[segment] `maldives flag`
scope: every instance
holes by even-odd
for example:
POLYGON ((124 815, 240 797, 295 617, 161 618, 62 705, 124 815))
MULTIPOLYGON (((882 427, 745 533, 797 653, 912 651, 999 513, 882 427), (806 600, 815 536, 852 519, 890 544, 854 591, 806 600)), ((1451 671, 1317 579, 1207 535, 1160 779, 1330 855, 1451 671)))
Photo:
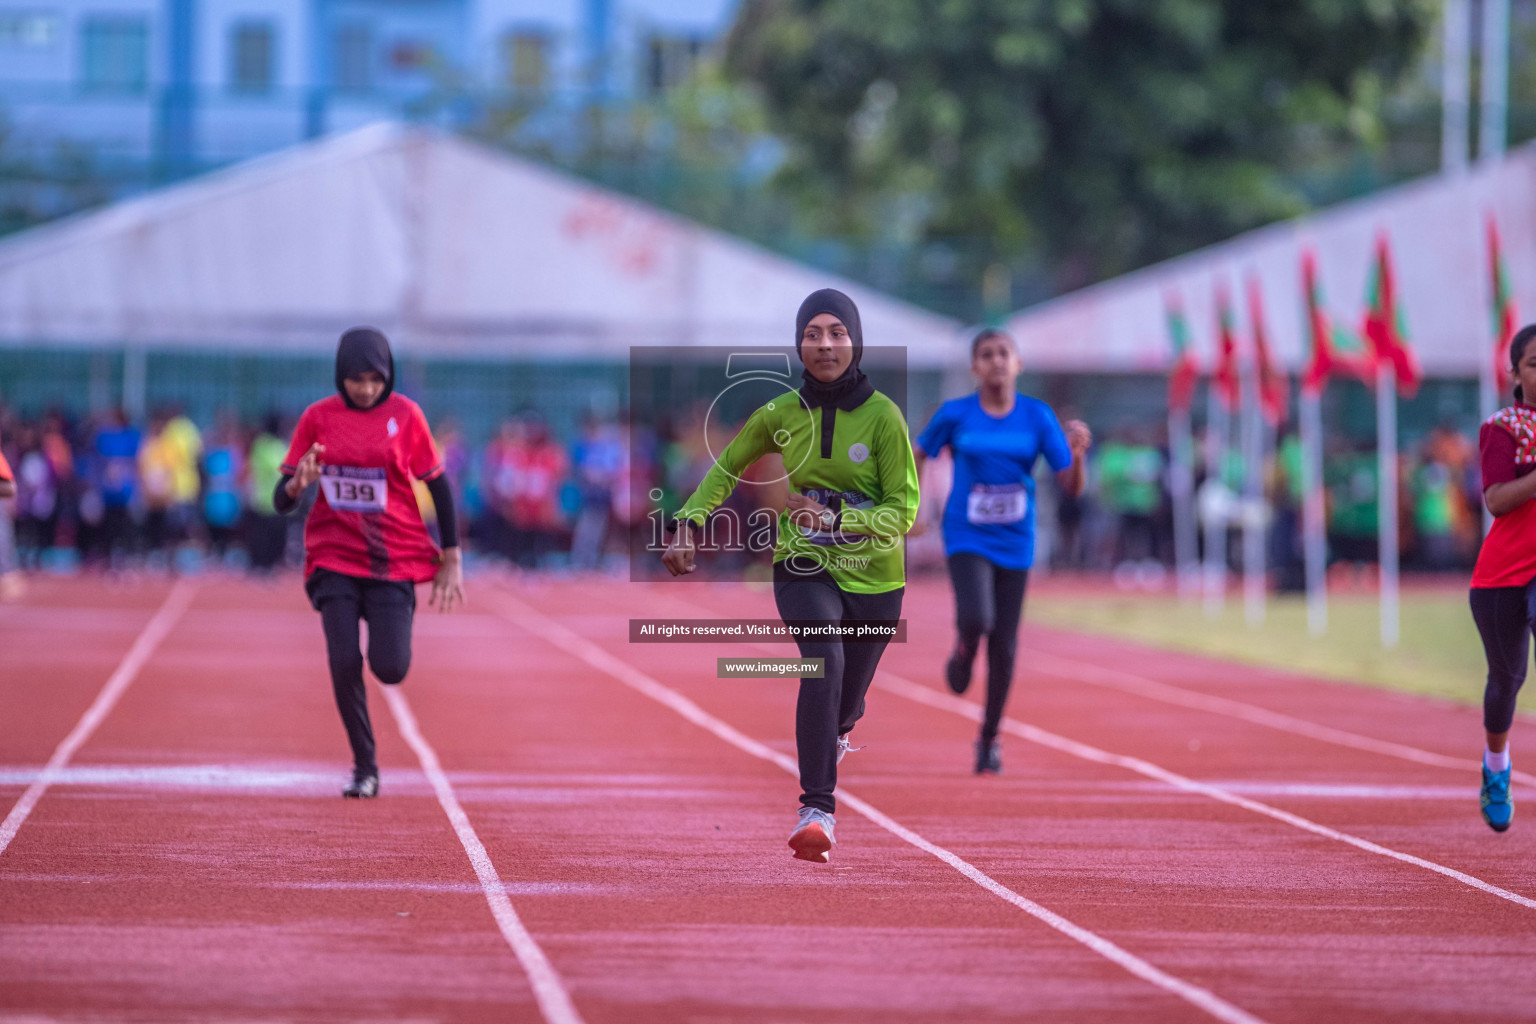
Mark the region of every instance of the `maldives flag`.
POLYGON ((1229 294, 1225 283, 1216 284, 1216 302, 1218 318, 1218 350, 1217 363, 1213 378, 1213 382, 1223 403, 1229 411, 1240 404, 1240 385, 1237 361, 1236 340, 1229 294))
POLYGON ((1289 406, 1289 377, 1274 365, 1270 354, 1263 312, 1261 287, 1257 275, 1250 275, 1248 282, 1248 295, 1250 318, 1253 333, 1255 362, 1259 377, 1260 397, 1266 419, 1273 427, 1283 423, 1287 417, 1289 406))
POLYGON ((1194 390, 1198 376, 1198 368, 1193 351, 1188 327, 1179 297, 1170 290, 1165 296, 1166 319, 1173 356, 1173 360, 1169 375, 1169 406, 1175 410, 1188 410, 1192 403, 1194 390))
POLYGON ((1387 238, 1383 233, 1378 239, 1375 260, 1368 289, 1369 308, 1364 321, 1364 335, 1370 342, 1375 360, 1392 365, 1399 391, 1407 395, 1415 393, 1422 376, 1418 360, 1408 341, 1398 300, 1387 238))
POLYGON ((1321 390, 1328 377, 1340 373, 1354 376, 1367 383, 1375 382, 1373 355, 1358 337, 1345 328, 1331 323, 1324 309, 1324 301, 1317 278, 1315 253, 1304 249, 1302 256, 1302 274, 1307 308, 1308 342, 1307 361, 1303 371, 1302 384, 1304 390, 1315 393, 1321 390))
POLYGON ((1500 236, 1495 219, 1490 213, 1487 219, 1488 253, 1491 278, 1491 311, 1493 332, 1495 343, 1493 354, 1496 386, 1501 393, 1509 388, 1509 343, 1516 330, 1517 314, 1501 249, 1500 236))

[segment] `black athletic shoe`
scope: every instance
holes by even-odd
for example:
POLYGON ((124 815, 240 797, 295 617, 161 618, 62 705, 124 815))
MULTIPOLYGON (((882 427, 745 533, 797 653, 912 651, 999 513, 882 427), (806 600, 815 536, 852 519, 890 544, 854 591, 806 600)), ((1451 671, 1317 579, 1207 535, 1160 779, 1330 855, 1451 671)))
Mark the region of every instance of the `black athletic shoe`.
POLYGON ((971 680, 971 666, 967 664, 962 666, 960 654, 957 650, 950 656, 945 666, 945 674, 946 682, 951 691, 958 695, 963 694, 969 687, 971 680))
POLYGON ((1000 753, 1000 743, 995 739, 989 742, 979 739, 975 742, 976 757, 975 774, 1001 774, 1002 768, 1000 753))
POLYGON ((343 797, 353 799, 377 797, 379 789, 379 778, 376 772, 355 772, 351 784, 341 792, 343 797))

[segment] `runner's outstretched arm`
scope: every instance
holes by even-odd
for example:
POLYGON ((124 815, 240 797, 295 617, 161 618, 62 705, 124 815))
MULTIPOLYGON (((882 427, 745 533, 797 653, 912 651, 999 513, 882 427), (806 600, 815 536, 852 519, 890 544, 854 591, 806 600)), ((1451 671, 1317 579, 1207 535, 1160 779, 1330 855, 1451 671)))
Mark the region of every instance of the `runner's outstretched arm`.
POLYGON ((451 611, 455 606, 464 604, 462 558, 456 522, 456 511, 450 486, 445 474, 440 474, 427 481, 426 486, 434 504, 443 552, 443 560, 433 581, 429 605, 435 605, 442 612, 451 611))
POLYGON ((280 514, 287 514, 298 506, 300 497, 305 488, 313 484, 319 479, 320 471, 319 457, 325 450, 323 445, 314 443, 300 460, 292 474, 283 474, 275 487, 273 498, 274 509, 280 514))
POLYGON ((1074 497, 1081 494, 1086 481, 1084 457, 1092 442, 1091 432, 1085 423, 1079 420, 1073 420, 1065 424, 1065 430, 1072 453, 1072 462, 1070 466, 1057 472, 1057 483, 1065 494, 1074 497))

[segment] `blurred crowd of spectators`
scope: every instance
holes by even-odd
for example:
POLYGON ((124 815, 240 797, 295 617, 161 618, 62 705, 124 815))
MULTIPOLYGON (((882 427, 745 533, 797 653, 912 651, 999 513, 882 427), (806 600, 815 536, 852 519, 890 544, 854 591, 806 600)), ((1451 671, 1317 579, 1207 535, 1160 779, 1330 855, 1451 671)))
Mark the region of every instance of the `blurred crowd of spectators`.
MULTIPOLYGON (((188 572, 215 565, 261 573, 300 561, 302 516, 278 516, 271 505, 292 424, 275 414, 253 424, 226 417, 200 426, 176 408, 162 408, 140 424, 119 413, 79 420, 62 411, 23 421, 0 410, 0 442, 17 478, 18 495, 0 506, 0 577, 17 570, 136 569, 188 572)), ((619 569, 630 547, 658 543, 655 509, 673 509, 711 465, 701 413, 635 435, 619 420, 590 416, 568 437, 558 437, 539 414, 528 411, 509 417, 485 444, 470 446, 450 420, 440 423, 437 441, 475 554, 525 568, 619 569)), ((1173 524, 1166 439, 1147 429, 1102 435, 1090 455, 1087 490, 1077 499, 1061 495, 1045 473, 1039 495, 1042 554, 1050 567, 1102 571, 1134 569, 1155 582, 1173 563, 1173 524)), ((1404 566, 1437 571, 1471 565, 1480 537, 1480 484, 1475 443, 1457 430, 1441 427, 1401 454, 1401 520, 1404 566)), ((1197 457, 1196 504, 1201 520, 1225 525, 1230 565, 1241 567, 1241 524, 1255 515, 1267 528, 1267 561, 1281 590, 1301 587, 1301 452, 1294 433, 1281 435, 1264 467, 1262 502, 1247 500, 1241 453, 1231 448, 1219 474, 1206 474, 1197 457)), ((1325 453, 1325 478, 1330 559, 1364 564, 1377 558, 1377 458, 1373 447, 1334 441, 1325 453)), ((770 485, 732 499, 744 511, 783 502, 770 485)), ((418 493, 429 527, 435 519, 424 486, 418 493)))
POLYGON ((211 557, 269 571, 285 561, 291 524, 275 514, 271 500, 288 443, 276 416, 259 425, 243 425, 227 418, 203 430, 178 410, 166 408, 139 425, 120 412, 79 420, 57 410, 35 420, 19 420, 0 411, 0 442, 16 477, 17 493, 4 517, 11 522, 13 558, 22 569, 66 571, 83 566, 184 568, 211 557))
MULTIPOLYGON (((1052 567, 1112 571, 1131 563, 1172 567, 1174 560, 1173 517, 1167 444, 1149 430, 1111 432, 1090 454, 1088 485, 1081 497, 1072 500, 1043 487, 1042 506, 1051 506, 1054 535, 1049 542, 1052 567)), ((1441 425, 1399 455, 1399 529, 1403 567, 1431 571, 1470 568, 1481 539, 1481 481, 1475 438, 1441 425)), ((1295 431, 1285 431, 1268 451, 1262 471, 1259 502, 1250 499, 1245 460, 1237 446, 1228 446, 1219 472, 1207 471, 1204 440, 1197 438, 1194 501, 1202 546, 1210 521, 1227 540, 1227 560, 1231 569, 1241 568, 1241 530, 1253 518, 1266 530, 1266 562, 1282 591, 1303 588, 1302 506, 1304 501, 1302 448, 1295 431)), ((1364 565, 1378 560, 1379 463, 1375 445, 1334 438, 1325 445, 1323 474, 1329 562, 1364 565)))
MULTIPOLYGON (((27 421, 0 412, 0 442, 17 478, 17 497, 1 506, 0 574, 12 569, 66 571, 82 568, 194 571, 215 565, 264 573, 301 561, 303 515, 279 516, 271 504, 293 424, 274 414, 255 424, 228 418, 201 427, 176 408, 164 408, 140 425, 121 413, 80 420, 58 411, 27 421)), ((436 436, 472 544, 480 554, 530 568, 555 565, 595 568, 626 551, 624 535, 644 508, 633 500, 632 452, 656 446, 631 447, 626 431, 615 423, 589 417, 574 438, 557 439, 536 413, 510 417, 487 443, 473 450, 449 421, 436 436)), ((417 494, 430 528, 436 529, 430 498, 422 485, 417 494)))

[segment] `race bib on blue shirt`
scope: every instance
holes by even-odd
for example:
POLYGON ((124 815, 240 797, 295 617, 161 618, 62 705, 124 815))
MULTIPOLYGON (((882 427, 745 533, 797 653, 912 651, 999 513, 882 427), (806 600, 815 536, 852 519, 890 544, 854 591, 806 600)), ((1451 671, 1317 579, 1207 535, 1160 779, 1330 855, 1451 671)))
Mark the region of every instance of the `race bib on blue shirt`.
POLYGON ((997 525, 1018 523, 1025 518, 1028 510, 1028 495, 1024 483, 995 485, 975 484, 969 493, 967 501, 967 522, 977 525, 997 525))

